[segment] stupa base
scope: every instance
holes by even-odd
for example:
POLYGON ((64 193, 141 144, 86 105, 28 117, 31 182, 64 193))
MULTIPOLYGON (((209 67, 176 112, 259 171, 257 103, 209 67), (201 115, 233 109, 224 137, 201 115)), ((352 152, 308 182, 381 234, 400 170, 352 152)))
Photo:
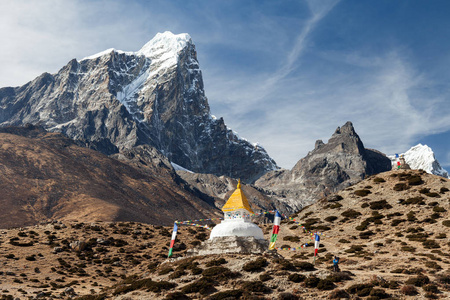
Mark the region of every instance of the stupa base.
POLYGON ((263 239, 256 239, 255 237, 249 236, 244 237, 238 236, 223 236, 221 237, 217 237, 205 241, 196 248, 188 250, 187 253, 188 256, 195 256, 215 254, 233 253, 250 254, 261 254, 267 251, 269 246, 269 242, 263 239))

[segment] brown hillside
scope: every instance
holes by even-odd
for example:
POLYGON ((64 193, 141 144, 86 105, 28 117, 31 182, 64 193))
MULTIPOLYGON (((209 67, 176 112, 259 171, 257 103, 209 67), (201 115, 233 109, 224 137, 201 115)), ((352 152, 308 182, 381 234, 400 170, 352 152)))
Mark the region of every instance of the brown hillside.
MULTIPOLYGON (((175 246, 174 259, 166 259, 172 229, 136 223, 107 223, 85 224, 81 223, 51 224, 2 231, 0 237, 0 295, 28 298, 37 296, 64 299, 76 294, 75 299, 315 299, 337 299, 341 298, 362 299, 448 299, 450 295, 450 244, 449 240, 450 180, 418 171, 392 171, 376 175, 304 209, 295 217, 309 230, 322 232, 321 245, 315 266, 311 266, 313 246, 294 251, 281 250, 263 256, 238 254, 185 257, 185 252, 208 237, 209 232, 201 228, 180 226, 175 246), (336 273, 331 270, 331 259, 336 254, 341 258, 340 267, 342 272, 336 273), (73 241, 86 242, 84 250, 74 247, 73 241)), ((291 220, 283 220, 277 242, 277 247, 297 247, 311 242, 310 235, 291 220)), ((272 225, 260 225, 269 239, 272 225)))
POLYGON ((168 172, 137 168, 106 156, 98 152, 78 146, 71 140, 59 134, 49 133, 33 127, 26 129, 1 129, 20 134, 0 133, 0 206, 0 228, 31 225, 54 219, 63 220, 106 221, 135 221, 153 224, 170 224, 175 219, 198 218, 212 215, 216 210, 205 202, 189 193, 176 184, 168 172))

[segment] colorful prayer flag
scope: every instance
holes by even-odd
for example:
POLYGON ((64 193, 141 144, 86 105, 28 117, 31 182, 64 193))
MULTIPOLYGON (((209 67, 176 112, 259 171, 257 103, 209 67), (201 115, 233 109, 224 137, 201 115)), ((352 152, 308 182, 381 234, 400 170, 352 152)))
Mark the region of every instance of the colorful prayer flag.
POLYGON ((274 221, 273 233, 272 234, 269 247, 269 250, 273 250, 279 231, 279 227, 281 222, 281 216, 279 212, 277 211, 276 210, 274 221))
POLYGON ((172 256, 173 248, 175 241, 177 233, 177 229, 178 229, 176 221, 174 224, 174 228, 173 230, 171 242, 170 244, 168 257, 170 258, 172 256))
POLYGON ((316 232, 315 237, 315 247, 314 256, 316 256, 317 255, 320 244, 320 237, 316 232))

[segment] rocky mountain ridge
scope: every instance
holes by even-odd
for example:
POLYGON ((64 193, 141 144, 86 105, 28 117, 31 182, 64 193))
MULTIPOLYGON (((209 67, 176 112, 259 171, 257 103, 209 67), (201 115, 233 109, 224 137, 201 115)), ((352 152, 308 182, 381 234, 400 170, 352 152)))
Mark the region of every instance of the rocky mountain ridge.
POLYGON ((305 157, 298 161, 292 170, 277 170, 269 172, 255 182, 255 186, 261 189, 272 197, 286 203, 295 210, 301 208, 305 205, 310 204, 314 201, 358 182, 370 175, 391 170, 390 160, 383 154, 376 150, 366 149, 355 131, 352 123, 348 122, 341 127, 338 127, 326 144, 320 140, 316 141, 315 148, 305 157))
POLYGON ((261 146, 255 146, 234 134, 225 124, 222 118, 218 119, 211 115, 196 54, 195 46, 188 34, 175 35, 169 32, 158 34, 137 52, 127 52, 111 49, 80 60, 73 59, 56 74, 45 73, 21 87, 8 87, 0 89, 0 126, 38 124, 51 131, 62 133, 73 139, 81 142, 91 148, 109 155, 140 145, 151 145, 165 155, 170 161, 195 172, 208 173, 242 179, 246 182, 252 182, 268 171, 278 168, 275 163, 261 146))

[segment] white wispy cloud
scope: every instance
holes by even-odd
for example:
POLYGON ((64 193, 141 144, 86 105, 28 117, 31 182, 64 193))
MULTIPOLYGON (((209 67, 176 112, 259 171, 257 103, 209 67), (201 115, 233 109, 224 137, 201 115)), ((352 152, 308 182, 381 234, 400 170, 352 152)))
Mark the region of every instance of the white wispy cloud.
MULTIPOLYGON (((23 84, 44 72, 55 72, 73 58, 80 58, 111 48, 132 51, 137 50, 158 32, 170 30, 176 33, 188 32, 196 43, 206 91, 213 114, 224 117, 226 124, 253 142, 260 142, 279 165, 289 168, 314 147, 315 139, 328 139, 337 127, 349 120, 353 122, 365 145, 389 153, 404 152, 420 137, 450 130, 450 106, 448 102, 449 91, 430 93, 436 85, 435 80, 419 69, 409 55, 407 47, 395 43, 379 52, 369 51, 363 48, 331 50, 314 47, 315 32, 346 2, 309 0, 302 2, 297 15, 288 17, 270 14, 271 9, 261 10, 259 4, 238 10, 241 1, 198 1, 183 5, 179 2, 161 1, 101 1, 18 0, 0 2, 0 66, 0 87, 23 84)), ((274 5, 272 1, 265 1, 264 5, 274 5)), ((450 162, 450 153, 445 160, 450 162)))

